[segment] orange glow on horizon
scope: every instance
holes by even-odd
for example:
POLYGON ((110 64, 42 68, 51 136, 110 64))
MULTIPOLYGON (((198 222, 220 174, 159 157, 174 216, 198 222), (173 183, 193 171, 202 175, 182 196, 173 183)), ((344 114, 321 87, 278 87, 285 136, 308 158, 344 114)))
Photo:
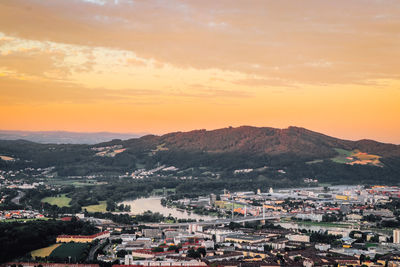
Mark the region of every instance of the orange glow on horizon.
POLYGON ((160 1, 88 1, 84 0, 58 1, 28 1, 17 0, 0 2, 0 129, 41 131, 58 130, 85 132, 107 131, 112 132, 145 132, 159 134, 170 132, 246 125, 285 128, 289 126, 299 126, 340 138, 356 140, 365 138, 400 144, 400 79, 398 73, 400 66, 400 38, 398 34, 400 7, 397 3, 370 2, 363 4, 356 0, 331 2, 306 0, 300 3, 291 1, 191 1, 171 0, 166 8, 160 1))

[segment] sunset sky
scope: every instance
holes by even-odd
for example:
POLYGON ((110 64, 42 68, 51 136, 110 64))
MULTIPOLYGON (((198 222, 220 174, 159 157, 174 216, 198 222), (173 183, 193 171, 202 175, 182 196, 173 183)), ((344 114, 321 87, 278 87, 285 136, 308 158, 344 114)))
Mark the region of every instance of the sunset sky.
POLYGON ((145 132, 159 134, 170 132, 247 125, 285 128, 290 125, 303 127, 341 138, 354 139, 366 138, 400 144, 400 0, 258 0, 192 0, 157 0, 1 0, 0 6, 0 130, 61 130, 87 132, 103 131, 118 132, 145 132))

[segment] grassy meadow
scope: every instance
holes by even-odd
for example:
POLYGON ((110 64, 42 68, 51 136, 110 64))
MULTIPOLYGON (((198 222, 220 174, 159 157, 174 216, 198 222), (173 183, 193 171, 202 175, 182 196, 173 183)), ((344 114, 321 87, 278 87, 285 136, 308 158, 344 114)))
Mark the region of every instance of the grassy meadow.
POLYGON ((82 207, 82 210, 87 210, 87 212, 106 212, 106 201, 99 201, 99 204, 95 205, 91 205, 82 207))
POLYGON ((52 205, 55 205, 59 207, 69 207, 72 199, 68 197, 64 194, 61 194, 61 195, 54 197, 47 197, 42 199, 41 202, 48 203, 52 205))
POLYGON ((76 243, 70 242, 72 243, 64 243, 53 250, 49 256, 50 258, 54 259, 63 260, 70 257, 71 258, 71 262, 76 262, 81 260, 87 256, 87 252, 89 247, 89 245, 85 243, 76 243))
POLYGON ((61 243, 57 243, 59 244, 54 244, 50 246, 43 248, 35 250, 31 252, 31 255, 33 258, 38 257, 43 257, 41 258, 48 257, 53 251, 53 250, 62 245, 61 243))

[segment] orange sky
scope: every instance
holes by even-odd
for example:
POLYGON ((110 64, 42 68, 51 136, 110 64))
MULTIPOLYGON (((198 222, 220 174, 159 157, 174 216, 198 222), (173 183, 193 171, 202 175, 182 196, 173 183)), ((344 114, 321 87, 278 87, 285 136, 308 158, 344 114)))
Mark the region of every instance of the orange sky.
POLYGON ((300 126, 338 137, 353 139, 368 138, 386 142, 400 143, 400 2, 396 0, 339 0, 335 1, 307 0, 300 1, 286 0, 237 0, 181 0, 160 1, 146 0, 0 0, 0 129, 133 132, 165 133, 171 131, 246 125, 279 127, 300 126))

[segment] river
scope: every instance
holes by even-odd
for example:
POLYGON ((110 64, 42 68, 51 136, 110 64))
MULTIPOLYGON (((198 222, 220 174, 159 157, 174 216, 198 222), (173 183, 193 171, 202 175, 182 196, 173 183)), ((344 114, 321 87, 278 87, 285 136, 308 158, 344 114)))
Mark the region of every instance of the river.
POLYGON ((187 211, 181 211, 174 208, 169 208, 162 206, 160 200, 162 199, 159 197, 151 197, 147 198, 142 198, 134 200, 127 200, 117 204, 131 205, 131 214, 134 215, 141 214, 149 210, 153 212, 153 213, 157 212, 163 214, 161 215, 168 216, 170 213, 172 217, 179 219, 194 219, 198 221, 202 219, 203 220, 212 220, 218 217, 209 216, 194 214, 195 213, 188 214, 187 211))

